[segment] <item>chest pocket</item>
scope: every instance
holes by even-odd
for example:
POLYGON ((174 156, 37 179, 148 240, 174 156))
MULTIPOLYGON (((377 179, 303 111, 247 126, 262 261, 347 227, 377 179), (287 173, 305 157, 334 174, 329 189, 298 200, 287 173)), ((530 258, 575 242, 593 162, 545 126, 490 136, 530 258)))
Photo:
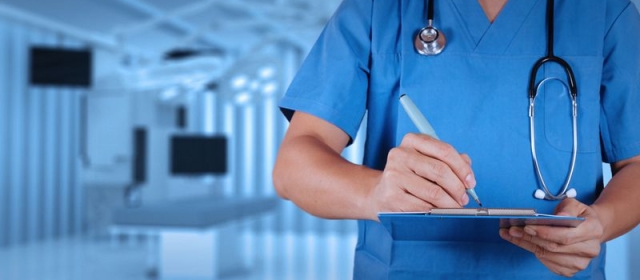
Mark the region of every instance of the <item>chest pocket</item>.
MULTIPOLYGON (((601 79, 601 59, 596 57, 563 57, 572 67, 575 75, 578 89, 577 102, 577 137, 579 153, 592 153, 600 151, 600 137, 599 133, 600 107, 599 87, 601 79)), ((554 149, 565 152, 571 152, 573 148, 572 110, 570 93, 556 80, 547 82, 541 86, 536 102, 536 139, 544 138, 547 143, 554 149), (544 127, 540 127, 540 121, 544 127)), ((544 66, 544 70, 538 74, 538 80, 545 78, 554 77, 566 82, 566 74, 559 65, 549 64, 544 66)))

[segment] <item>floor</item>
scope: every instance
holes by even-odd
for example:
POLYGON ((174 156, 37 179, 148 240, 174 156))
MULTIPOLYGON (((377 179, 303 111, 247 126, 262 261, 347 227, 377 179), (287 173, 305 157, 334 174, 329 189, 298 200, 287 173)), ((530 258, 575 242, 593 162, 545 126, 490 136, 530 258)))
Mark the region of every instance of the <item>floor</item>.
MULTIPOLYGON (((145 240, 111 240, 81 237, 16 247, 0 250, 0 280, 72 280, 89 279, 100 280, 104 279, 135 280, 154 279, 154 271, 148 269, 147 247, 145 240)), ((346 235, 328 234, 321 236, 306 234, 266 234, 251 236, 252 248, 263 248, 259 250, 252 249, 247 251, 253 252, 250 270, 238 271, 222 275, 220 279, 226 280, 281 279, 351 279, 353 252, 356 240, 356 235, 346 235)))
MULTIPOLYGON (((149 258, 147 242, 143 238, 115 240, 80 237, 68 239, 18 246, 0 250, 0 280, 82 280, 86 279, 99 280, 145 280, 156 279, 154 271, 149 269, 149 258)), ((353 251, 356 241, 356 234, 277 234, 267 233, 247 235, 251 245, 245 248, 252 261, 249 265, 250 269, 223 274, 219 279, 224 280, 246 280, 343 279, 351 279, 353 260, 353 251)), ((633 250, 629 247, 628 236, 624 236, 608 243, 607 266, 607 279, 639 279, 631 272, 635 267, 629 257, 633 250)))

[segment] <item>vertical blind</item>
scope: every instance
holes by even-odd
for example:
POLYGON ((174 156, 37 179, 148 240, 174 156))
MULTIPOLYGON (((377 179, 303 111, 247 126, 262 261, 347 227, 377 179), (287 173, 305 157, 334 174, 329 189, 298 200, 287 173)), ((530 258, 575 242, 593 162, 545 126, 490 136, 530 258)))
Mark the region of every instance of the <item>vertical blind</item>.
MULTIPOLYGON (((222 179, 226 195, 247 197, 258 196, 276 196, 271 176, 278 149, 288 126, 288 122, 281 113, 277 105, 279 101, 307 53, 293 47, 283 44, 280 48, 280 61, 283 65, 280 75, 280 87, 274 95, 261 97, 258 101, 239 105, 219 99, 213 103, 213 114, 202 113, 201 116, 214 115, 216 119, 214 127, 216 131, 229 137, 230 164, 229 175, 222 179)), ((297 233, 319 233, 355 234, 357 228, 355 220, 327 220, 314 217, 306 213, 289 201, 282 201, 277 213, 273 216, 259 222, 256 228, 262 231, 297 233)), ((361 163, 363 155, 364 137, 357 137, 352 145, 344 151, 343 156, 352 162, 361 163)), ((363 131, 358 134, 363 136, 363 131)), ((361 130, 366 126, 362 125, 361 130)))
POLYGON ((83 195, 79 174, 80 169, 78 157, 80 142, 80 100, 85 93, 84 89, 60 87, 33 87, 29 85, 29 48, 33 45, 55 47, 83 47, 82 42, 74 41, 63 36, 23 25, 16 22, 0 19, 0 111, 0 247, 65 236, 82 231, 83 195))
MULTIPOLYGON (((36 46, 83 48, 85 43, 64 36, 8 20, 0 19, 0 82, 0 247, 69 235, 82 232, 84 225, 84 194, 81 182, 81 162, 79 158, 81 142, 81 102, 87 93, 85 89, 68 87, 33 87, 28 84, 29 47, 36 46)), ((230 137, 231 161, 230 176, 222 180, 228 195, 239 196, 275 195, 271 178, 271 173, 279 145, 288 124, 277 108, 277 102, 286 88, 282 87, 277 94, 260 102, 238 107, 224 102, 214 102, 215 128, 230 137)), ((283 232, 345 233, 352 234, 356 230, 355 221, 340 221, 319 219, 305 213, 290 202, 284 202, 277 215, 260 223, 260 230, 283 232)), ((285 48, 283 84, 288 84, 304 56, 299 50, 285 48)), ((355 143, 345 151, 344 156, 355 163, 362 160, 362 141, 357 139, 355 143)))

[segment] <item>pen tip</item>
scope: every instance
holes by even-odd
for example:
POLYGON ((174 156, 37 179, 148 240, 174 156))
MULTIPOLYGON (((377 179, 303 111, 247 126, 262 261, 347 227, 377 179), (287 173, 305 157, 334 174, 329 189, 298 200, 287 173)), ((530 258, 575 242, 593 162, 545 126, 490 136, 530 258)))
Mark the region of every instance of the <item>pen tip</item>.
POLYGON ((474 201, 481 207, 483 207, 483 206, 480 200, 478 199, 480 198, 474 197, 474 201))
POLYGON ((403 94, 400 95, 400 99, 401 98, 405 96, 407 95, 403 93, 403 94))

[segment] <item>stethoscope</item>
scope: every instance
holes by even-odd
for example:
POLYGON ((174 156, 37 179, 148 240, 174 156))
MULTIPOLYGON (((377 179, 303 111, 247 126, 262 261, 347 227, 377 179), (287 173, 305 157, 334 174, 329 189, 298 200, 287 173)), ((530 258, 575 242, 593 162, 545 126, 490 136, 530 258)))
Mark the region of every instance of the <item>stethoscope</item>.
MULTIPOLYGON (((577 88, 573 72, 569 64, 564 60, 554 55, 553 41, 554 35, 554 0, 547 0, 546 18, 547 26, 547 54, 536 62, 533 67, 530 76, 528 85, 529 105, 529 118, 531 151, 536 173, 541 185, 534 193, 534 197, 538 199, 557 200, 576 197, 577 193, 574 188, 568 188, 574 172, 578 146, 577 139, 577 88), (559 81, 565 90, 568 91, 571 99, 572 112, 572 125, 573 143, 571 159, 568 173, 560 192, 554 194, 549 190, 541 172, 536 151, 535 138, 535 124, 534 120, 535 108, 535 98, 542 85, 550 81, 559 81), (565 72, 567 77, 568 85, 562 79, 555 77, 546 78, 536 84, 535 82, 539 68, 547 62, 553 62, 559 64, 565 72)), ((442 52, 446 44, 446 38, 442 32, 433 27, 434 0, 428 0, 427 11, 426 10, 428 23, 427 26, 419 30, 414 39, 414 47, 419 54, 429 56, 438 54, 442 52)))

